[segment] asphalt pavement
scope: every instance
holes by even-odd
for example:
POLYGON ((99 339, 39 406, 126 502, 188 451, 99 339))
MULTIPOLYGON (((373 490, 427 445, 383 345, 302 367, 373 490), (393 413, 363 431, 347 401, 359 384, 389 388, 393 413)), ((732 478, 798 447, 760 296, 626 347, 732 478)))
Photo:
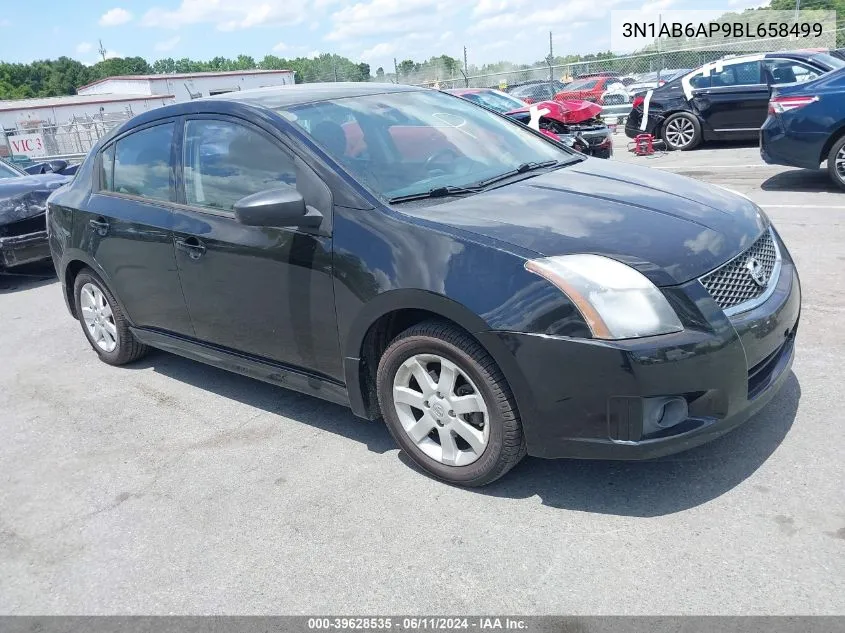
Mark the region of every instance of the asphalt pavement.
POLYGON ((158 351, 125 369, 99 362, 64 306, 59 286, 47 268, 28 269, 25 276, 0 276, 0 614, 480 614, 484 613, 649 614, 845 614, 845 418, 842 407, 845 347, 845 198, 822 174, 762 165, 756 147, 727 145, 642 159, 624 152, 627 139, 617 135, 617 160, 673 171, 737 190, 761 204, 780 230, 798 266, 805 293, 794 368, 784 389, 761 413, 727 437, 692 451, 655 461, 635 463, 525 460, 498 483, 476 491, 451 487, 424 476, 396 448, 383 424, 358 420, 343 408, 158 351))

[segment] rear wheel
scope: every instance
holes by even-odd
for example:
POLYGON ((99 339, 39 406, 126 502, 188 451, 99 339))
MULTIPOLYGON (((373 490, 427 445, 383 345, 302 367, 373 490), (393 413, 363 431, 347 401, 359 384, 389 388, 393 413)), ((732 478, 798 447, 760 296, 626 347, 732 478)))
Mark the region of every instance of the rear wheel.
POLYGON ((845 135, 834 143, 828 155, 828 172, 833 182, 840 188, 845 189, 845 135))
POLYGON ((697 146, 701 141, 701 127, 699 121, 694 115, 683 112, 678 112, 668 117, 664 123, 661 134, 662 138, 668 149, 682 151, 691 149, 697 146))
POLYGON ((148 348, 136 340, 129 329, 129 325, 119 305, 112 294, 100 278, 89 269, 81 271, 77 276, 74 283, 74 296, 76 311, 86 337, 94 350, 104 362, 114 365, 122 365, 141 358, 148 352, 148 348))
POLYGON ((377 376, 377 391, 382 414, 391 433, 402 449, 421 467, 439 479, 463 486, 479 486, 492 482, 510 470, 525 454, 523 435, 513 396, 504 377, 489 354, 472 337, 452 325, 431 321, 414 326, 401 334, 388 346, 380 361, 377 376))

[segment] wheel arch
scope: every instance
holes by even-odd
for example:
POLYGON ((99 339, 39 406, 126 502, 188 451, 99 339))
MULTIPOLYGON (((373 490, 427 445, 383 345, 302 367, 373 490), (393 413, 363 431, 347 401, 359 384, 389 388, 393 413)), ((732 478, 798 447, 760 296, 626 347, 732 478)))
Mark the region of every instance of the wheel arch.
POLYGON ((835 143, 840 140, 845 133, 845 123, 842 123, 829 137, 823 146, 819 159, 819 163, 826 161, 829 153, 835 143))
POLYGON ((125 308, 118 294, 114 291, 114 287, 109 278, 98 264, 84 253, 74 253, 68 257, 62 268, 62 282, 65 301, 72 316, 78 320, 79 316, 76 312, 75 299, 73 295, 75 280, 79 273, 86 268, 90 269, 108 288, 112 295, 119 305, 121 310, 131 324, 131 318, 125 308))
POLYGON ((510 359, 510 354, 503 346, 485 344, 489 337, 480 338, 477 334, 491 329, 485 320, 466 307, 450 298, 427 291, 409 289, 392 291, 378 296, 363 309, 351 327, 344 343, 344 371, 350 405, 355 415, 369 419, 378 419, 379 412, 375 381, 375 375, 381 356, 393 338, 407 328, 427 320, 437 320, 447 322, 463 330, 472 337, 491 355, 508 382, 519 407, 519 400, 523 378, 510 359))

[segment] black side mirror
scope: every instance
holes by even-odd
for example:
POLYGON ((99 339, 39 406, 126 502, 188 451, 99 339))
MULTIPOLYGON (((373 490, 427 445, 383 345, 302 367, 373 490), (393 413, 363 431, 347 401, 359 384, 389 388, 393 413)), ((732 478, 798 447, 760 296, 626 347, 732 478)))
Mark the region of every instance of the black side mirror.
POLYGON ((67 161, 59 159, 48 161, 47 166, 49 172, 57 174, 61 174, 68 166, 67 161))
POLYGON ((297 226, 315 228, 321 224, 323 218, 319 211, 306 205, 302 195, 293 187, 285 186, 275 189, 267 190, 246 196, 235 203, 234 208, 235 217, 241 223, 248 226, 274 227, 297 226))

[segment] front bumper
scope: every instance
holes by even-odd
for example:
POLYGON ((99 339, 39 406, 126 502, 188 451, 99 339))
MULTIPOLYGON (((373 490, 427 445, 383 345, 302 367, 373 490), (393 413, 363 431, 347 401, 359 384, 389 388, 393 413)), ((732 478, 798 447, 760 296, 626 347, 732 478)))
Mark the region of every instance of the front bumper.
POLYGON ((600 341, 508 332, 488 332, 484 336, 495 336, 513 355, 514 367, 523 376, 521 392, 514 390, 523 424, 529 454, 545 458, 646 459, 679 452, 707 442, 732 430, 762 408, 779 390, 788 377, 794 354, 794 342, 800 311, 800 284, 793 263, 785 259, 775 291, 767 301, 753 310, 727 318, 697 280, 689 283, 682 289, 699 312, 699 325, 674 334, 627 341, 600 341), (643 401, 654 398, 683 398, 688 406, 688 415, 682 422, 657 432, 644 433, 643 401))
POLYGON ((28 234, 0 237, 0 268, 9 268, 29 263, 50 259, 51 255, 49 248, 47 231, 43 230, 28 234))

